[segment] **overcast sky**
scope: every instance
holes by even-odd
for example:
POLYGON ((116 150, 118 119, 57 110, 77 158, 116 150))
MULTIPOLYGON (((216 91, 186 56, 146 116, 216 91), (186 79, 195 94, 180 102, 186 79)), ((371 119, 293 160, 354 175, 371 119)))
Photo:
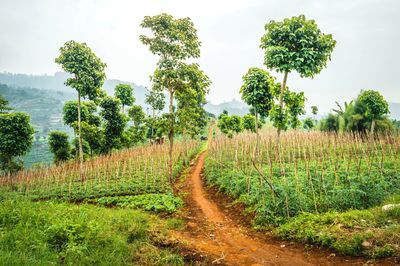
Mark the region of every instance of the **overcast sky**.
MULTIPOLYGON (((400 87, 397 83, 400 76, 400 56, 398 47, 400 39, 400 0, 246 0, 239 1, 229 0, 150 0, 144 1, 124 0, 0 0, 0 70, 14 73, 49 74, 60 71, 60 67, 53 62, 64 42, 72 39, 81 42, 86 42, 102 60, 107 63, 107 77, 128 81, 147 86, 157 60, 139 40, 139 35, 145 33, 139 26, 145 15, 154 15, 164 12, 169 13, 176 17, 190 17, 198 30, 199 37, 202 42, 201 58, 197 61, 213 82, 208 100, 215 103, 236 99, 240 99, 239 90, 242 82, 241 78, 251 66, 263 67, 263 52, 259 47, 260 39, 264 32, 264 25, 271 20, 277 20, 305 13, 307 18, 315 19, 323 33, 332 33, 337 44, 327 68, 314 78, 300 78, 296 73, 291 73, 288 78, 288 86, 295 91, 304 91, 308 100, 308 106, 317 105, 323 113, 330 110, 336 100, 343 101, 356 97, 360 90, 370 88, 378 90, 391 102, 400 102, 400 87)), ((281 80, 282 76, 276 73, 277 78, 281 80)))

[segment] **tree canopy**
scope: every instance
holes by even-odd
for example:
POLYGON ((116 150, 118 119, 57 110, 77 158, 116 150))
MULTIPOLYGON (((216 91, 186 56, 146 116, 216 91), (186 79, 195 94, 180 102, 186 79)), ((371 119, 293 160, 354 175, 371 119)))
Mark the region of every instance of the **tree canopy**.
POLYGON ((119 99, 121 102, 122 106, 122 110, 124 113, 124 106, 131 106, 135 101, 135 99, 133 95, 133 89, 131 85, 127 84, 118 84, 115 88, 115 97, 119 99))
POLYGON ((106 66, 92 51, 85 43, 78 43, 72 40, 65 43, 64 46, 60 48, 60 55, 55 60, 56 63, 61 65, 63 70, 73 75, 73 77, 66 79, 65 85, 69 86, 77 90, 81 97, 93 100, 97 98, 101 93, 101 86, 103 85, 106 75, 104 70, 106 66))
POLYGON ((266 71, 262 69, 256 68, 250 68, 246 74, 243 78, 243 84, 240 89, 240 91, 242 98, 246 103, 254 108, 257 113, 263 116, 268 116, 273 104, 274 94, 275 81, 273 77, 266 71))
POLYGON ((22 168, 22 164, 14 161, 14 158, 26 154, 32 146, 33 140, 34 129, 30 124, 30 118, 27 114, 19 112, 13 112, 15 113, 4 114, 0 114, 0 165, 2 170, 14 172, 22 168))
POLYGON ((267 67, 282 73, 296 71, 303 77, 311 77, 319 73, 326 66, 327 62, 331 58, 331 54, 334 48, 336 43, 331 34, 323 34, 314 20, 307 20, 304 15, 285 19, 279 22, 275 21, 271 21, 265 25, 266 32, 261 39, 261 43, 260 47, 265 50, 264 62, 267 67))

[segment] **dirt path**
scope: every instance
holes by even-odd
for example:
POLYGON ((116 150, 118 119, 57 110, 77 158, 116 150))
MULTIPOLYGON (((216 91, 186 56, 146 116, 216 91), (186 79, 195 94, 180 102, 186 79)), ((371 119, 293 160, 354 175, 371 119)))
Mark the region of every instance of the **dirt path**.
POLYGON ((216 203, 212 201, 208 191, 204 188, 201 175, 203 169, 206 152, 203 152, 199 157, 190 176, 186 179, 183 190, 188 193, 186 198, 187 204, 186 217, 187 225, 185 230, 175 232, 175 237, 192 249, 196 250, 211 258, 212 264, 235 265, 364 265, 366 262, 362 260, 349 260, 345 258, 335 256, 331 253, 322 251, 310 254, 297 246, 289 246, 274 242, 273 240, 267 242, 261 235, 257 238, 257 233, 251 232, 252 230, 244 226, 241 226, 221 211, 216 203))

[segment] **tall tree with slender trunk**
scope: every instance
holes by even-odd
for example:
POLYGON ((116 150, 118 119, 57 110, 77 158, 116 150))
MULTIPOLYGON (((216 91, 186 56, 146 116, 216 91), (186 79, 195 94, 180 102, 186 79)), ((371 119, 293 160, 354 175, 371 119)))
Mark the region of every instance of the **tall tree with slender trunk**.
POLYGON ((186 71, 189 65, 184 61, 191 58, 198 58, 200 55, 200 42, 197 35, 197 31, 194 26, 193 22, 188 18, 175 19, 170 15, 164 13, 153 17, 146 16, 141 24, 142 27, 151 31, 152 35, 141 35, 140 39, 143 44, 147 45, 152 53, 160 57, 155 71, 152 77, 153 89, 157 91, 167 91, 169 94, 169 130, 168 134, 169 144, 169 179, 172 183, 173 158, 172 158, 174 139, 175 113, 173 103, 175 93, 185 88, 187 81, 186 71))
MULTIPOLYGON (((279 106, 275 109, 276 117, 285 120, 284 109, 284 98, 288 74, 294 71, 298 72, 301 77, 312 77, 320 72, 327 65, 327 61, 331 59, 331 55, 336 43, 331 34, 323 34, 316 24, 314 20, 307 20, 303 14, 297 17, 287 18, 280 22, 271 21, 265 25, 266 32, 262 38, 260 47, 265 50, 264 61, 265 65, 270 69, 283 74, 283 81, 281 84, 279 96, 279 106)), ((282 128, 278 127, 277 140, 279 144, 279 138, 282 128)), ((283 120, 277 124, 285 124, 283 120)))
POLYGON ((161 92, 156 91, 152 90, 149 90, 149 92, 146 96, 145 103, 149 105, 152 109, 152 116, 150 122, 151 128, 150 139, 151 143, 153 141, 154 133, 154 128, 155 118, 158 113, 164 109, 165 105, 165 95, 161 92))
POLYGON ((102 86, 106 77, 105 70, 106 64, 101 61, 85 43, 78 43, 72 40, 65 43, 60 49, 60 55, 55 60, 56 63, 61 65, 63 70, 73 75, 65 81, 65 85, 69 86, 77 91, 78 95, 78 123, 79 145, 80 175, 83 180, 82 172, 83 156, 81 125, 81 98, 87 98, 90 100, 95 100, 102 94, 101 89, 102 86))
POLYGON ((246 103, 254 108, 255 118, 255 123, 254 123, 256 135, 256 146, 255 153, 258 160, 259 148, 259 135, 258 131, 259 119, 259 115, 266 117, 269 113, 273 105, 275 80, 267 71, 257 68, 250 68, 246 74, 243 78, 243 84, 240 89, 240 91, 242 98, 246 103))

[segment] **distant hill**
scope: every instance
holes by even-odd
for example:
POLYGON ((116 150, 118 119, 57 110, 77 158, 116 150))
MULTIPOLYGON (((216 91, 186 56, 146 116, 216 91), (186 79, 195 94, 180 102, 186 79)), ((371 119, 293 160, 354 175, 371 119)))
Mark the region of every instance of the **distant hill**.
MULTIPOLYGON (((53 75, 38 75, 16 74, 4 72, 0 74, 0 83, 5 84, 16 87, 26 87, 35 88, 53 91, 61 91, 65 93, 75 97, 76 93, 70 88, 63 84, 70 75, 64 72, 57 72, 53 75)), ((125 84, 129 84, 133 86, 135 90, 135 96, 137 104, 143 105, 144 103, 146 90, 145 87, 129 82, 113 79, 107 79, 102 87, 107 91, 108 94, 113 95, 115 86, 120 83, 125 84)))
POLYGON ((394 119, 399 120, 400 120, 400 103, 389 103, 389 108, 390 112, 389 116, 394 119))
POLYGON ((0 94, 9 101, 10 105, 14 110, 28 113, 31 118, 31 123, 34 125, 37 137, 45 136, 52 130, 57 130, 70 131, 69 127, 64 125, 62 119, 62 109, 65 101, 72 99, 73 95, 59 91, 43 90, 26 87, 15 87, 10 85, 0 84, 0 94))
POLYGON ((230 115, 234 115, 233 114, 242 116, 248 113, 249 111, 249 107, 245 103, 232 99, 231 101, 225 102, 218 104, 207 103, 204 108, 209 112, 214 114, 217 116, 223 112, 223 110, 227 110, 230 115))

